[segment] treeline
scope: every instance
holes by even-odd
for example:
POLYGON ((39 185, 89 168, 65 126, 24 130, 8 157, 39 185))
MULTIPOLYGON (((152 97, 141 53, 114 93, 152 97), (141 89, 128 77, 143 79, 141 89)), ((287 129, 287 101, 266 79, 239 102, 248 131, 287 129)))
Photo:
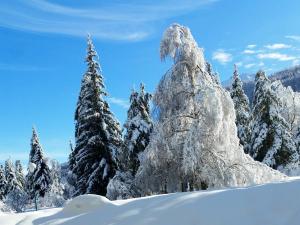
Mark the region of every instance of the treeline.
POLYGON ((33 127, 31 142, 31 148, 29 156, 28 170, 25 176, 20 160, 16 161, 14 165, 11 159, 5 160, 5 166, 0 166, 0 200, 4 202, 11 209, 20 212, 33 207, 37 210, 39 205, 42 207, 55 207, 62 206, 66 199, 70 197, 69 195, 70 187, 67 183, 62 181, 61 166, 56 160, 49 160, 44 157, 44 153, 39 141, 39 139, 36 131, 33 127))

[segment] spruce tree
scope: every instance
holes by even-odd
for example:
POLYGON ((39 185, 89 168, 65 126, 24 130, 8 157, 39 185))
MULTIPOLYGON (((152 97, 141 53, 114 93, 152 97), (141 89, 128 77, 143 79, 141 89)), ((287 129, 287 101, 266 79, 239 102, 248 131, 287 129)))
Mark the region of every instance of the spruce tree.
POLYGON ((69 170, 72 171, 74 167, 75 163, 75 154, 72 142, 70 140, 69 144, 70 148, 70 152, 68 162, 69 170))
POLYGON ((299 154, 300 154, 300 127, 298 127, 297 130, 296 134, 294 138, 296 146, 297 149, 299 154))
POLYGON ((31 141, 31 149, 29 157, 29 164, 28 173, 26 177, 27 189, 29 195, 31 199, 34 199, 35 203, 36 210, 37 210, 38 198, 40 197, 44 197, 46 193, 49 189, 51 184, 51 179, 50 170, 45 160, 43 150, 40 144, 40 143, 36 130, 33 128, 32 136, 31 141))
POLYGON ((104 100, 104 96, 106 96, 102 73, 99 63, 97 61, 97 55, 90 37, 88 37, 88 42, 86 62, 88 67, 82 81, 80 93, 75 114, 75 120, 76 124, 75 129, 75 147, 74 152, 75 162, 72 171, 76 179, 75 195, 79 195, 89 193, 103 195, 107 192, 106 188, 110 178, 114 177, 116 166, 116 159, 118 150, 121 143, 121 132, 119 124, 114 117, 110 110, 108 103, 104 100))
POLYGON ((16 160, 15 165, 15 173, 16 177, 19 187, 19 189, 24 190, 25 186, 25 179, 23 171, 23 166, 22 168, 21 162, 20 160, 16 160))
POLYGON ((6 186, 7 193, 8 193, 14 190, 19 187, 18 182, 16 178, 15 169, 13 164, 11 160, 12 159, 9 159, 5 161, 5 176, 7 183, 7 188, 6 186))
POLYGON ((3 201, 6 195, 7 183, 6 178, 4 172, 3 166, 1 164, 0 167, 0 201, 3 201))
POLYGON ((140 84, 140 92, 133 91, 130 97, 130 106, 127 113, 127 120, 124 125, 125 130, 126 130, 124 138, 124 144, 125 148, 124 151, 127 155, 126 160, 127 158, 127 167, 132 173, 134 176, 138 169, 140 164, 139 159, 139 154, 144 151, 147 146, 149 142, 150 136, 152 129, 152 122, 150 116, 150 105, 149 103, 151 98, 151 94, 145 92, 144 84, 140 84))
POLYGON ((246 95, 243 89, 243 85, 238 72, 237 67, 235 64, 234 69, 233 80, 231 89, 230 94, 234 104, 236 115, 236 123, 238 135, 240 142, 244 149, 245 153, 249 153, 249 142, 251 137, 249 136, 251 135, 250 130, 250 110, 248 97, 246 95))
POLYGON ((290 174, 299 161, 299 155, 296 149, 296 145, 290 132, 290 128, 288 124, 280 114, 282 105, 280 100, 275 91, 273 90, 271 81, 268 79, 263 71, 259 71, 256 75, 255 82, 255 88, 253 105, 252 122, 251 150, 250 153, 254 159, 262 162, 275 169, 277 169, 287 174, 290 174))

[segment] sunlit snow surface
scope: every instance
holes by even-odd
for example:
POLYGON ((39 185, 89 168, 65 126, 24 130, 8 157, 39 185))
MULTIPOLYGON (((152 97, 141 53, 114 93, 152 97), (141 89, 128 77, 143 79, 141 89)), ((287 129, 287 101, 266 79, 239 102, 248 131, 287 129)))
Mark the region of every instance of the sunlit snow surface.
POLYGON ((148 197, 128 200, 110 201, 103 197, 92 195, 81 196, 72 200, 64 209, 50 209, 18 214, 0 213, 0 225, 58 225, 62 224, 71 225, 203 225, 300 225, 300 178, 298 177, 286 182, 261 185, 247 188, 240 188, 172 194, 148 197))

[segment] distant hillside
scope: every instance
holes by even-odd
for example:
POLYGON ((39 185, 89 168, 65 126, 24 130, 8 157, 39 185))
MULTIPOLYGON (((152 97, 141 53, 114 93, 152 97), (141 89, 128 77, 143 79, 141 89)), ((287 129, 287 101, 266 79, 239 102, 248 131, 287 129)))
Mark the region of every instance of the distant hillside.
MULTIPOLYGON (((294 67, 277 72, 269 76, 270 79, 274 81, 275 80, 281 80, 284 86, 291 86, 291 88, 295 91, 300 92, 300 65, 294 67)), ((254 89, 254 81, 248 80, 243 80, 244 84, 243 87, 244 90, 249 99, 250 102, 252 102, 254 89)), ((230 86, 226 80, 224 84, 223 82, 223 86, 228 89, 230 86)), ((256 77, 253 75, 247 75, 247 78, 252 77, 256 77)), ((242 78, 243 79, 243 76, 241 76, 242 78)))

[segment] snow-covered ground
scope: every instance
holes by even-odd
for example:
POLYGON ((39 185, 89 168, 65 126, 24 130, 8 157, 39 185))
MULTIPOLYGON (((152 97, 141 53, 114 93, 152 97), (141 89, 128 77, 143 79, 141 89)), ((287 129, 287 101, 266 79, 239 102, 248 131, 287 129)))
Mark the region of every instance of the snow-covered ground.
POLYGON ((208 191, 203 191, 184 193, 179 193, 126 200, 110 201, 103 197, 92 195, 87 195, 76 198, 69 202, 64 209, 49 209, 36 212, 32 212, 17 214, 10 214, 0 213, 0 225, 58 225, 62 224, 71 225, 203 225, 300 225, 300 178, 294 178, 287 182, 267 184, 246 188, 239 188, 208 191))

